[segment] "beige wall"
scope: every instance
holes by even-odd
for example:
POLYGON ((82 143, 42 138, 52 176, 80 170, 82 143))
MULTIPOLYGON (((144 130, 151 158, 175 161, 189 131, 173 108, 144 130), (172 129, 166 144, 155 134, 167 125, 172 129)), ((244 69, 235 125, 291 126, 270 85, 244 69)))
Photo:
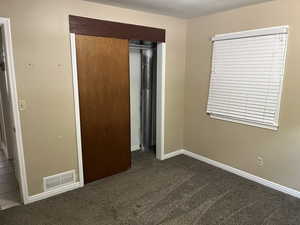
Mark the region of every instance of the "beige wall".
POLYGON ((187 45, 187 72, 185 84, 185 105, 184 148, 194 152, 270 180, 295 189, 300 190, 300 162, 300 103, 299 99, 300 93, 300 65, 299 61, 300 55, 300 0, 280 0, 261 4, 189 20, 188 24, 187 45), (279 131, 274 131, 217 120, 210 119, 206 112, 212 51, 210 39, 216 34, 268 27, 281 25, 290 25, 290 31, 287 62, 280 116, 280 126, 279 131), (265 166, 261 168, 256 165, 256 156, 263 156, 265 166))
POLYGON ((142 25, 163 28, 167 31, 166 43, 167 47, 166 72, 166 122, 165 147, 166 153, 183 147, 183 110, 186 38, 186 21, 174 18, 124 9, 78 0, 28 0, 24 1, 18 0, 1 0, 0 7, 0 17, 11 17, 12 32, 19 99, 25 99, 27 103, 27 109, 21 112, 21 117, 27 175, 30 195, 42 192, 42 177, 77 168, 77 159, 73 102, 71 63, 69 43, 68 18, 69 14, 142 25))

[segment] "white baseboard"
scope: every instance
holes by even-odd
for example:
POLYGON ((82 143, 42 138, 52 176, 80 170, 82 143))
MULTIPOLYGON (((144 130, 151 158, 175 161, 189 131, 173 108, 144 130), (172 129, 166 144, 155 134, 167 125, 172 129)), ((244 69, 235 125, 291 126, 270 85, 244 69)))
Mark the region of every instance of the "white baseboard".
MULTIPOLYGON (((276 183, 254 175, 236 168, 227 165, 200 155, 187 150, 181 149, 164 155, 162 160, 165 160, 183 154, 211 165, 219 168, 247 179, 263 185, 276 190, 298 198, 300 198, 300 192, 296 190, 276 183)), ((53 190, 41 193, 36 195, 30 196, 27 199, 24 203, 27 204, 32 203, 36 201, 42 200, 56 195, 76 189, 82 187, 81 182, 76 182, 76 183, 64 186, 60 188, 53 190)))
POLYGON ((184 149, 181 149, 170 153, 164 154, 162 160, 164 160, 174 157, 178 155, 184 154, 185 149, 184 151, 184 149))
POLYGON ((230 166, 219 162, 189 151, 187 150, 182 149, 165 155, 164 159, 170 158, 181 154, 188 156, 206 163, 224 170, 242 177, 260 184, 265 186, 271 188, 289 195, 293 196, 297 198, 300 198, 300 191, 287 187, 271 181, 265 179, 254 175, 239 169, 230 166))
POLYGON ((27 199, 24 203, 25 204, 33 203, 34 202, 48 198, 53 196, 67 192, 81 187, 82 186, 80 182, 78 182, 58 188, 50 191, 44 192, 41 193, 36 195, 30 196, 27 199))
POLYGON ((141 149, 140 145, 135 145, 131 146, 131 151, 136 151, 141 149))

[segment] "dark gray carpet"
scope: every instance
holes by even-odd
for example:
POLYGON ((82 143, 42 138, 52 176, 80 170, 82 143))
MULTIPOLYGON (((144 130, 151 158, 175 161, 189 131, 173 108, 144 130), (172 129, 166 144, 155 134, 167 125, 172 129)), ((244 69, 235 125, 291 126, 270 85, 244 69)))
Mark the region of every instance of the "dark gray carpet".
POLYGON ((148 153, 134 153, 133 158, 133 167, 128 171, 96 182, 85 186, 84 188, 73 191, 45 200, 25 206, 16 207, 0 212, 0 225, 108 225, 152 225, 156 224, 167 225, 300 225, 300 200, 275 191, 195 160, 184 156, 179 156, 162 162, 154 159, 153 155, 148 153))

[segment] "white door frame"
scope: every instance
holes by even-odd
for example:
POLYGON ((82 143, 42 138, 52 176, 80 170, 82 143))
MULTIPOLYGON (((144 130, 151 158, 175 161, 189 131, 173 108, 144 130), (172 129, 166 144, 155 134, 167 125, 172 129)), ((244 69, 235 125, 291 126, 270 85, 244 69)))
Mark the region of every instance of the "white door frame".
POLYGON ((13 122, 15 129, 17 152, 17 158, 15 163, 18 165, 17 171, 18 173, 16 175, 18 179, 21 198, 22 202, 26 204, 28 201, 28 194, 27 177, 25 164, 23 144, 22 137, 22 132, 19 112, 18 105, 18 96, 17 91, 15 71, 13 53, 10 19, 6 18, 0 17, 0 25, 3 29, 4 35, 4 41, 6 56, 7 72, 9 85, 9 89, 10 93, 13 116, 13 122))
POLYGON ((157 106, 156 115, 156 158, 160 160, 164 160, 165 158, 164 144, 165 132, 165 78, 166 56, 166 43, 162 42, 157 44, 157 103, 156 108, 157 106))
MULTIPOLYGON (((160 160, 164 160, 164 147, 165 125, 165 83, 166 45, 165 43, 158 43, 157 46, 157 121, 156 128, 157 126, 156 137, 156 158, 160 160)), ((78 161, 79 177, 81 187, 84 186, 83 164, 82 155, 81 127, 80 122, 79 96, 77 68, 76 49, 75 33, 71 33, 70 36, 71 58, 72 62, 73 90, 74 101, 75 111, 76 133, 77 145, 78 161)))

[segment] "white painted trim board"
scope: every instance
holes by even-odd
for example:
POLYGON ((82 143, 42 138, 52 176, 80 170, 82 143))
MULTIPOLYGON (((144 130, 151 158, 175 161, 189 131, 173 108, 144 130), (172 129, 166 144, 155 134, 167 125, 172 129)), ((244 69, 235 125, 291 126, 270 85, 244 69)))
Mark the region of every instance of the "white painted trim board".
POLYGON ((75 183, 63 186, 59 188, 44 192, 31 196, 28 197, 27 204, 31 203, 48 198, 60 194, 76 189, 81 187, 81 183, 79 182, 77 182, 75 183))
POLYGON ((156 132, 156 158, 160 160, 163 160, 165 149, 165 95, 165 82, 166 76, 165 72, 166 64, 166 43, 158 43, 157 46, 157 101, 156 132))
POLYGON ((170 159, 168 158, 176 157, 176 156, 184 154, 185 150, 183 149, 179 149, 181 150, 177 150, 170 153, 165 154, 162 159, 163 160, 170 159))
POLYGON ((77 150, 78 165, 79 177, 80 187, 83 187, 84 185, 83 163, 82 154, 81 130, 80 114, 79 101, 78 77, 77 74, 77 64, 76 49, 76 45, 75 34, 71 32, 70 37, 71 58, 72 65, 72 69, 73 87, 74 107, 75 115, 76 132, 77 150))
POLYGON ((164 159, 166 159, 180 155, 185 155, 198 160, 206 163, 219 168, 247 179, 265 186, 278 191, 292 196, 298 198, 300 198, 300 191, 284 186, 274 182, 268 180, 257 176, 239 169, 235 168, 225 164, 208 158, 203 156, 184 149, 181 149, 165 155, 164 154, 164 159))

